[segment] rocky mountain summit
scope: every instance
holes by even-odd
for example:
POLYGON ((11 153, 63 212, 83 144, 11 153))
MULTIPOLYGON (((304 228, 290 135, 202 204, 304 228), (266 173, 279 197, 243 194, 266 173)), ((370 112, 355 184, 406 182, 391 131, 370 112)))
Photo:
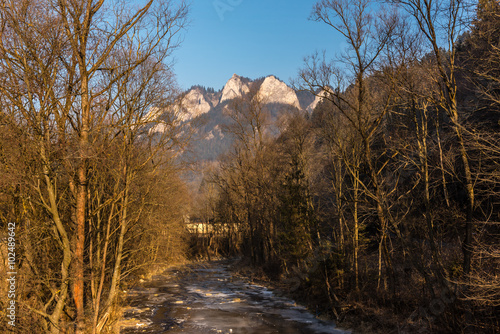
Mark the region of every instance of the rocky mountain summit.
POLYGON ((311 112, 319 101, 312 94, 305 92, 297 92, 290 87, 285 83, 272 75, 255 80, 251 80, 234 74, 220 91, 216 91, 199 86, 194 86, 186 92, 181 103, 183 111, 181 118, 184 122, 198 117, 203 114, 207 113, 221 105, 225 104, 250 92, 250 89, 254 87, 258 88, 257 93, 261 100, 265 104, 274 104, 293 107, 304 111, 311 112))
POLYGON ((250 90, 250 84, 249 80, 247 80, 235 74, 229 80, 224 87, 222 91, 222 95, 220 99, 221 103, 240 97, 244 94, 248 93, 250 90))
POLYGON ((269 76, 264 79, 260 87, 258 94, 264 103, 275 103, 289 105, 295 107, 299 110, 301 108, 299 100, 295 91, 284 83, 273 76, 269 76))
POLYGON ((183 98, 181 104, 185 112, 181 113, 180 116, 181 120, 186 121, 197 117, 210 111, 214 106, 214 102, 218 103, 217 100, 208 102, 205 95, 201 88, 195 87, 190 90, 183 98))
POLYGON ((189 126, 195 133, 191 154, 194 160, 208 161, 214 160, 222 153, 227 152, 232 142, 232 136, 223 131, 231 122, 229 114, 231 107, 231 102, 253 91, 254 98, 259 98, 260 102, 268 109, 272 122, 278 119, 279 115, 292 110, 311 113, 321 98, 308 92, 296 91, 273 75, 253 80, 234 74, 227 82, 222 89, 218 91, 200 86, 194 86, 184 93, 180 101, 180 111, 178 119, 189 126))

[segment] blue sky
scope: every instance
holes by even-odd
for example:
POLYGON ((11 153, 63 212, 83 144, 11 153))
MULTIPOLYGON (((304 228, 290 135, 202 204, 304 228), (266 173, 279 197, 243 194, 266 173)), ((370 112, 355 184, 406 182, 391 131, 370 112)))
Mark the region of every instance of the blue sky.
POLYGON ((175 71, 181 88, 186 89, 196 84, 220 89, 234 73, 254 79, 263 76, 273 74, 288 83, 290 78, 295 78, 303 62, 303 58, 317 50, 326 50, 329 57, 333 57, 342 43, 341 38, 329 27, 323 23, 307 20, 316 1, 309 0, 191 0, 190 25, 184 33, 184 40, 180 48, 175 53, 175 71))

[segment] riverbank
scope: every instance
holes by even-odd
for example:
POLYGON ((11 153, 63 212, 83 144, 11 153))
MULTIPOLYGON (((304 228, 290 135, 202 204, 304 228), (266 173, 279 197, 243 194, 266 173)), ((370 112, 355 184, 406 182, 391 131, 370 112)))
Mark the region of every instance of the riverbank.
POLYGON ((345 334, 350 332, 337 328, 334 322, 324 319, 320 319, 280 291, 269 288, 267 284, 249 279, 238 273, 237 265, 234 260, 220 260, 218 261, 194 263, 178 268, 172 268, 159 275, 153 276, 150 280, 144 281, 129 290, 126 297, 126 307, 119 325, 121 334, 152 333, 164 332, 173 333, 243 333, 269 334, 273 333, 338 334, 345 334))
MULTIPOLYGON (((382 308, 376 305, 372 306, 354 302, 344 306, 344 309, 338 312, 339 318, 335 318, 335 314, 328 306, 323 296, 317 296, 325 293, 307 291, 297 288, 297 280, 279 280, 270 278, 261 268, 250 265, 247 261, 242 260, 234 263, 232 268, 234 275, 245 278, 252 282, 266 286, 271 289, 277 294, 291 298, 304 306, 319 319, 334 322, 341 328, 349 328, 353 334, 375 334, 408 333, 419 332, 417 326, 410 327, 401 325, 406 323, 407 319, 397 314, 388 307, 382 308)), ((351 301, 356 299, 353 291, 353 296, 350 296, 351 301)))

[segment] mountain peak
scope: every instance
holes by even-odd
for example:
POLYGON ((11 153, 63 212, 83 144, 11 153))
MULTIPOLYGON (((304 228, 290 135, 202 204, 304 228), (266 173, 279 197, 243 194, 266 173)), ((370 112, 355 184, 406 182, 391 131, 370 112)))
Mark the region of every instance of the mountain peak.
POLYGON ((279 104, 292 106, 302 110, 312 111, 317 104, 323 97, 315 97, 311 94, 296 91, 274 75, 270 75, 254 80, 244 77, 234 73, 226 83, 222 90, 217 92, 212 89, 207 89, 202 86, 193 86, 186 93, 184 100, 183 107, 188 111, 188 115, 183 116, 184 120, 196 117, 202 114, 206 113, 220 104, 241 97, 250 92, 250 88, 254 85, 257 90, 257 93, 264 104, 279 104))
POLYGON ((223 89, 222 94, 220 101, 221 103, 225 101, 240 97, 244 94, 250 91, 248 84, 244 83, 241 77, 234 73, 233 75, 226 84, 223 89))
POLYGON ((265 103, 276 103, 290 105, 300 109, 300 104, 295 91, 291 88, 285 83, 278 79, 273 75, 271 75, 265 78, 259 90, 259 95, 265 103))
POLYGON ((193 87, 183 98, 181 104, 182 112, 180 118, 183 122, 197 117, 202 114, 207 113, 212 107, 210 103, 206 99, 201 88, 197 87, 193 87))

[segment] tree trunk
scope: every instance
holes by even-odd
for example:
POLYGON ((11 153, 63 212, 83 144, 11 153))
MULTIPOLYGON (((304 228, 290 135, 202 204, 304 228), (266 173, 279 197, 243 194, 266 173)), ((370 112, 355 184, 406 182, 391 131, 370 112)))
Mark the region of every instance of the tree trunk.
POLYGON ((82 113, 82 126, 79 143, 80 147, 80 164, 77 171, 77 180, 76 217, 76 239, 75 252, 73 295, 76 311, 76 334, 83 334, 85 330, 84 288, 84 257, 85 235, 86 212, 87 206, 87 163, 89 140, 90 118, 90 106, 87 74, 85 69, 81 67, 82 77, 82 99, 81 103, 82 113))
POLYGON ((457 125, 455 128, 460 147, 460 153, 464 167, 464 171, 466 180, 466 188, 468 196, 467 211, 466 215, 465 232, 463 247, 464 260, 463 265, 463 272, 466 277, 470 274, 471 266, 471 260, 473 251, 472 246, 473 213, 474 207, 474 189, 470 167, 464 141, 460 127, 457 125))
POLYGON ((101 302, 100 302, 105 281, 106 271, 106 262, 107 254, 109 243, 110 236, 111 222, 114 216, 115 207, 115 203, 113 203, 110 210, 110 213, 108 217, 106 231, 101 260, 101 264, 100 279, 97 293, 96 294, 94 302, 94 314, 92 328, 92 333, 95 334, 99 332, 97 329, 98 325, 99 318, 99 314, 101 302))
POLYGON ((356 290, 359 290, 359 278, 358 263, 359 241, 359 232, 358 209, 358 197, 359 185, 358 181, 359 175, 359 169, 356 169, 356 175, 354 179, 354 187, 353 191, 354 207, 353 213, 354 227, 354 262, 355 282, 355 286, 356 290))
POLYGON ((67 233, 59 214, 55 187, 49 175, 50 175, 48 167, 49 163, 43 142, 40 146, 40 153, 44 164, 43 171, 47 190, 49 198, 49 202, 46 207, 52 217, 58 236, 61 241, 61 246, 63 253, 63 259, 61 263, 61 282, 59 288, 59 297, 57 298, 57 302, 52 312, 48 317, 49 322, 48 326, 50 333, 55 334, 60 333, 60 328, 59 323, 68 297, 69 281, 70 276, 69 272, 72 259, 70 241, 67 233))
POLYGON ((120 220, 120 232, 118 240, 118 244, 116 254, 116 258, 111 281, 109 294, 107 304, 108 307, 112 308, 116 297, 117 288, 120 282, 121 276, 121 263, 123 256, 123 251, 125 236, 127 230, 128 216, 129 194, 129 173, 127 167, 125 167, 124 170, 125 179, 124 192, 122 203, 121 213, 120 220))

